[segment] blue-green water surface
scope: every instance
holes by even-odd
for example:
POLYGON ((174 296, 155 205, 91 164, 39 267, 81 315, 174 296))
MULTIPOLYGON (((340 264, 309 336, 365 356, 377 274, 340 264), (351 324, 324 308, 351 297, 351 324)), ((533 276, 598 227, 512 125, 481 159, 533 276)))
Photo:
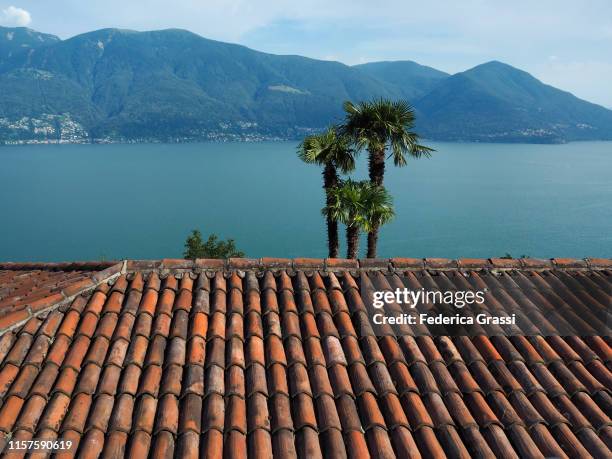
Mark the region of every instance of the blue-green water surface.
MULTIPOLYGON (((295 155, 296 142, 267 143, 144 144, 126 145, 37 145, 0 148, 0 261, 50 261, 99 259, 180 257, 187 234, 194 228, 232 238, 248 256, 321 257, 326 255, 325 233, 320 210, 324 201, 319 168, 301 163, 295 155)), ((431 159, 410 160, 407 167, 399 169, 387 164, 386 186, 395 197, 396 219, 381 232, 379 255, 410 257, 488 257, 504 255, 542 257, 612 257, 612 142, 584 142, 559 145, 520 145, 433 143, 437 151, 431 159)), ((366 177, 365 155, 355 176, 366 177)))

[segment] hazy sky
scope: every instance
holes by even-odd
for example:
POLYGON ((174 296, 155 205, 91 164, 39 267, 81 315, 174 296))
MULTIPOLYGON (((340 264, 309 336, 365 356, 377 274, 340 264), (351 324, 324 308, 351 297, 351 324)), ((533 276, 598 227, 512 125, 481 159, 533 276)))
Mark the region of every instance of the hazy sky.
POLYGON ((0 25, 23 25, 65 38, 98 28, 115 27, 143 30, 166 28, 185 28, 208 38, 238 43, 266 52, 285 54, 298 54, 316 58, 337 60, 349 64, 373 61, 410 59, 452 73, 464 70, 489 60, 500 60, 530 72, 541 80, 586 99, 612 108, 612 0, 503 0, 434 0, 417 2, 405 0, 311 0, 291 1, 269 0, 135 0, 0 0, 0 25))

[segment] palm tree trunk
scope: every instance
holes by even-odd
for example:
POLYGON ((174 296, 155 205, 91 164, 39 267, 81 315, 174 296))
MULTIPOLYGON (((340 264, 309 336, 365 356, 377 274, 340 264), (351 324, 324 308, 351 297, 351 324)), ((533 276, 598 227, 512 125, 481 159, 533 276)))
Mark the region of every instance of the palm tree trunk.
POLYGON ((348 226, 347 229, 347 259, 356 259, 358 254, 359 236, 359 228, 356 226, 348 226))
POLYGON ((338 226, 338 223, 330 217, 328 215, 327 220, 327 225, 328 247, 328 254, 329 258, 337 258, 339 254, 338 226))
MULTIPOLYGON (((339 254, 339 248, 338 225, 337 221, 328 216, 326 221, 327 225, 328 253, 329 258, 337 258, 339 254)), ((323 173, 324 181, 324 187, 326 195, 326 204, 328 207, 332 204, 331 199, 330 190, 334 187, 338 185, 338 178, 336 170, 334 166, 330 164, 327 164, 324 169, 323 173)))
MULTIPOLYGON (((382 186, 384 182, 385 164, 385 149, 384 148, 370 151, 369 158, 369 174, 371 183, 377 186, 382 186)), ((368 242, 367 258, 376 258, 379 227, 375 226, 368 234, 368 242)))
POLYGON ((377 149, 369 151, 369 174, 370 180, 373 184, 378 186, 382 186, 384 181, 385 165, 385 149, 383 148, 381 149, 377 149))
POLYGON ((376 258, 377 254, 377 246, 379 230, 379 226, 375 226, 368 234, 367 241, 367 258, 376 258))

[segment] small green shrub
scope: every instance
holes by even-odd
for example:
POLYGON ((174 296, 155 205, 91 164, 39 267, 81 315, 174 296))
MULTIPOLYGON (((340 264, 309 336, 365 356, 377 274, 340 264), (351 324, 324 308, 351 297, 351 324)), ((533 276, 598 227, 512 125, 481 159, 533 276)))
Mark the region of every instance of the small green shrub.
POLYGON ((200 230, 193 230, 184 243, 185 249, 183 254, 185 259, 208 258, 223 259, 233 257, 241 258, 245 256, 244 252, 238 250, 233 239, 229 239, 226 241, 220 240, 216 234, 211 234, 204 243, 200 230))

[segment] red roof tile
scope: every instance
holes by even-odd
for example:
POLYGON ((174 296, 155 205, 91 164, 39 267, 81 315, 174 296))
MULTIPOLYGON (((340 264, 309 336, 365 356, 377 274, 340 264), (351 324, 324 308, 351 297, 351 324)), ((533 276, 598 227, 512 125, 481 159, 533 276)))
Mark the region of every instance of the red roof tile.
POLYGON ((0 270, 0 300, 15 305, 25 297, 20 316, 0 315, 0 449, 9 439, 56 438, 73 440, 78 457, 297 457, 349 456, 358 457, 610 457, 612 445, 612 347, 608 336, 549 336, 545 333, 564 321, 589 325, 611 302, 612 275, 609 260, 460 260, 397 259, 368 261, 297 259, 132 262, 106 267, 105 272, 92 275, 94 267, 56 266, 52 270, 26 265, 0 270), (450 290, 487 288, 485 305, 491 310, 516 311, 526 316, 527 335, 510 331, 509 336, 445 336, 417 327, 388 328, 394 333, 375 337, 363 296, 366 289, 403 287, 450 290))
POLYGON ((99 280, 94 279, 97 272, 102 272, 104 280, 119 266, 114 262, 83 262, 81 263, 0 263, 0 330, 22 322, 32 315, 38 313, 72 297, 95 287, 99 280))

